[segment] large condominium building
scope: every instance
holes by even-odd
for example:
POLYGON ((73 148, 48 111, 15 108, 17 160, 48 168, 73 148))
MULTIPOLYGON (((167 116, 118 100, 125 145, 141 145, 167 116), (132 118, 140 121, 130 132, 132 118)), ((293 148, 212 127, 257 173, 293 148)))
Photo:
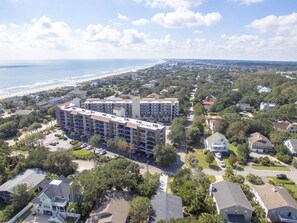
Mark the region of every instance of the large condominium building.
POLYGON ((59 125, 68 132, 73 132, 79 135, 88 137, 92 135, 99 135, 106 141, 117 136, 125 139, 129 143, 134 145, 134 149, 142 151, 148 154, 153 154, 153 147, 157 144, 161 144, 165 143, 165 131, 166 127, 162 125, 134 119, 120 117, 109 114, 98 112, 77 107, 73 104, 64 104, 57 107, 56 114, 57 120, 59 125))
POLYGON ((112 98, 114 99, 102 99, 90 98, 85 101, 84 106, 87 109, 105 113, 112 114, 123 117, 140 119, 142 120, 156 122, 165 122, 170 121, 179 115, 179 102, 177 98, 167 98, 163 99, 147 98, 140 99, 139 97, 135 97, 131 99, 112 98))

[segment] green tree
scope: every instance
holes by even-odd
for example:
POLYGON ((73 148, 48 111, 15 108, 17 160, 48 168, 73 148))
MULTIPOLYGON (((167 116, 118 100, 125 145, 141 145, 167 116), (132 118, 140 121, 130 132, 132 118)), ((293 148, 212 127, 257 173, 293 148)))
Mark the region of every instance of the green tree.
POLYGON ((234 169, 237 159, 236 161, 236 157, 232 154, 231 154, 228 159, 229 162, 232 168, 233 167, 234 169))
POLYGON ((46 158, 43 162, 43 168, 47 170, 58 175, 68 176, 70 174, 74 173, 78 166, 78 164, 73 162, 72 159, 72 154, 71 154, 67 151, 55 151, 57 152, 52 152, 48 154, 46 158))
POLYGON ((152 174, 148 174, 144 176, 144 178, 143 182, 137 185, 137 193, 139 196, 151 198, 154 194, 155 195, 158 189, 160 181, 160 175, 158 174, 150 175, 152 174))
POLYGON ((99 135, 95 135, 91 136, 88 140, 88 144, 89 144, 94 147, 100 146, 99 145, 102 140, 101 136, 99 135))
POLYGON ((179 144, 184 141, 185 137, 184 126, 184 124, 186 120, 185 118, 176 118, 172 121, 172 125, 170 127, 170 131, 168 135, 168 137, 171 141, 171 142, 175 144, 179 144))
POLYGON ((200 133, 201 135, 199 128, 195 127, 189 127, 186 132, 186 138, 187 144, 192 145, 196 143, 199 143, 200 139, 200 133))
POLYGON ((144 197, 136 197, 130 202, 129 215, 130 220, 128 221, 131 223, 144 223, 148 222, 148 220, 150 209, 150 201, 148 198, 144 197))
POLYGON ((212 153, 208 152, 206 155, 205 160, 208 164, 209 166, 215 159, 212 153))
POLYGON ((67 212, 74 213, 78 213, 79 209, 79 208, 78 204, 73 202, 69 202, 68 206, 67 207, 67 212))
POLYGON ((237 147, 237 159, 240 164, 246 164, 249 158, 250 150, 247 144, 239 144, 237 147))
POLYGON ((42 126, 40 123, 36 123, 36 122, 32 124, 28 127, 27 131, 28 130, 29 131, 33 131, 38 129, 42 127, 42 126))
POLYGON ((154 158, 156 163, 161 166, 169 166, 175 162, 176 162, 177 154, 177 149, 173 146, 168 144, 162 145, 163 144, 158 144, 154 146, 154 158))
POLYGON ((16 210, 21 210, 24 206, 28 204, 29 201, 33 198, 34 194, 33 190, 26 184, 18 184, 20 185, 16 185, 12 190, 11 199, 12 204, 16 210))

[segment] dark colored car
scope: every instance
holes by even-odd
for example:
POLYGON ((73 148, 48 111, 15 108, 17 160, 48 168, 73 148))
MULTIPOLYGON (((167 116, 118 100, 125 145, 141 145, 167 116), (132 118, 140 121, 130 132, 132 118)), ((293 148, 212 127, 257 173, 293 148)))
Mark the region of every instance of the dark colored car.
POLYGON ((284 174, 278 174, 276 175, 277 179, 287 179, 287 176, 284 174))

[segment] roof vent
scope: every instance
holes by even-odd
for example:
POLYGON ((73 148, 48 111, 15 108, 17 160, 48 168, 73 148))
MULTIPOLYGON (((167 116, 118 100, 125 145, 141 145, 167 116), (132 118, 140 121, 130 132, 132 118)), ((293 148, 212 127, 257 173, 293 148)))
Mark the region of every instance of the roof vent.
POLYGON ((277 192, 277 188, 275 187, 273 187, 273 191, 276 192, 277 192))

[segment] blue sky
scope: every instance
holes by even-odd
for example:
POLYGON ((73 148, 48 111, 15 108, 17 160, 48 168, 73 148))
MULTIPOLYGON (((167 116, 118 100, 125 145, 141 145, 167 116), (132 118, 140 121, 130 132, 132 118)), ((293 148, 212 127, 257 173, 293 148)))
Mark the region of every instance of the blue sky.
POLYGON ((297 60, 297 1, 293 0, 82 0, 0 0, 0 59, 72 59, 107 58, 192 58, 215 59, 242 59, 265 60, 297 60))

